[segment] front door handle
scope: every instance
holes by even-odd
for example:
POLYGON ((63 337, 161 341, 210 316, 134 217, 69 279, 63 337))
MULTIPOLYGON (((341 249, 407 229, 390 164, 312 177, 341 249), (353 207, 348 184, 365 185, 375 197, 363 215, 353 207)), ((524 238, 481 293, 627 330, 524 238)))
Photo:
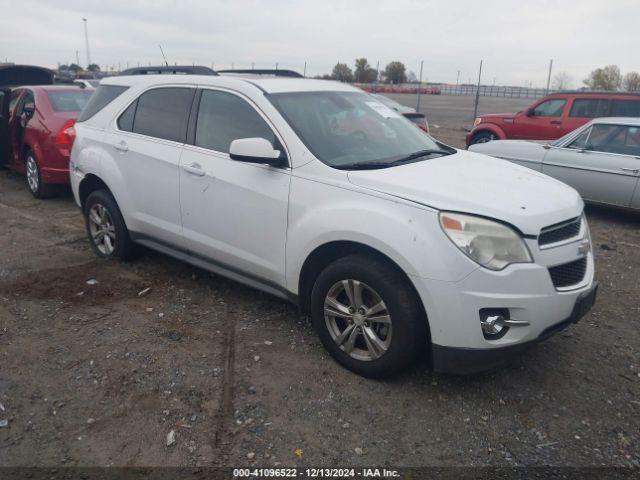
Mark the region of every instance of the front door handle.
POLYGON ((183 169, 189 173, 198 176, 204 176, 205 172, 202 168, 200 164, 193 162, 195 163, 193 163, 189 165, 183 165, 183 169))
POLYGON ((621 167, 621 170, 624 171, 632 173, 635 175, 639 174, 640 173, 640 169, 635 168, 631 168, 621 167))
POLYGON ((555 121, 550 121, 550 124, 555 125, 561 125, 561 121, 553 120, 555 121))
POLYGON ((127 143, 123 140, 116 144, 114 144, 114 148, 119 151, 124 152, 128 151, 128 147, 127 143))

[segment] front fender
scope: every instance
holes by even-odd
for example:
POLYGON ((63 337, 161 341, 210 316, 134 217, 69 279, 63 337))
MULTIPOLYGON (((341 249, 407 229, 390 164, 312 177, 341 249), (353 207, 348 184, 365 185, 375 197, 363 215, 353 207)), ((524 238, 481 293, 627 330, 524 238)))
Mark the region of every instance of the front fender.
POLYGON ((477 267, 457 250, 441 230, 437 212, 431 209, 376 195, 363 190, 353 190, 329 185, 294 176, 291 187, 286 256, 286 288, 297 295, 300 275, 305 261, 315 249, 330 242, 349 241, 366 245, 380 252, 392 260, 408 275, 447 281, 455 281, 471 273, 477 267))
POLYGON ((472 139, 477 133, 482 132, 489 132, 496 136, 498 140, 502 140, 508 138, 505 132, 500 126, 490 123, 483 122, 474 127, 468 134, 466 138, 467 142, 467 145, 470 145, 472 139))

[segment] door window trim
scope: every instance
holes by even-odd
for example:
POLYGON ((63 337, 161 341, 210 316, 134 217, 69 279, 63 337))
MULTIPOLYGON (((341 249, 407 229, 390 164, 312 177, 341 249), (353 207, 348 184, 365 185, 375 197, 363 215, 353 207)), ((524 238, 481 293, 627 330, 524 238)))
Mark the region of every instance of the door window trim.
MULTIPOLYGON (((262 109, 250 98, 239 91, 223 87, 204 85, 198 85, 198 91, 195 95, 192 110, 193 121, 189 118, 189 127, 187 131, 187 141, 184 146, 204 152, 213 153, 231 161, 229 153, 195 145, 195 135, 200 104, 200 99, 204 90, 218 91, 228 93, 234 95, 242 100, 246 101, 263 120, 272 131, 284 149, 287 157, 287 165, 279 170, 292 169, 292 164, 289 150, 283 136, 262 109)), ((269 167, 265 165, 253 164, 258 166, 269 167)), ((237 163, 243 163, 235 161, 233 161, 237 163)))
POLYGON ((549 145, 549 149, 559 149, 581 153, 595 153, 603 155, 617 156, 621 157, 630 158, 628 157, 634 158, 640 161, 640 156, 595 150, 591 150, 583 149, 584 150, 573 149, 568 147, 584 130, 588 129, 590 130, 585 145, 588 143, 594 126, 599 125, 616 126, 620 126, 628 128, 633 127, 640 128, 640 126, 618 123, 612 123, 598 122, 585 125, 584 127, 574 132, 575 133, 562 144, 557 146, 549 145))

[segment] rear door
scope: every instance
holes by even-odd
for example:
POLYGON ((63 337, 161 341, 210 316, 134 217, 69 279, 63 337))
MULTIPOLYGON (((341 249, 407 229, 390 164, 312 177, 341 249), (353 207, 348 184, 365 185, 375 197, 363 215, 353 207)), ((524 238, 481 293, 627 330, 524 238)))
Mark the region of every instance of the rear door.
POLYGON ((513 134, 508 138, 517 139, 550 140, 560 138, 563 134, 563 117, 568 101, 564 98, 550 98, 539 103, 530 109, 523 115, 518 115, 514 120, 513 134))
POLYGON ((565 121, 563 125, 567 133, 578 128, 595 118, 605 117, 610 116, 611 102, 608 98, 600 98, 592 96, 580 97, 573 98, 565 121))
POLYGON ((117 119, 117 129, 106 133, 105 142, 111 146, 120 177, 117 187, 116 197, 125 204, 123 209, 130 230, 144 239, 157 241, 175 248, 183 248, 183 242, 179 200, 179 162, 185 140, 188 120, 195 87, 154 87, 142 93, 117 119))
POLYGON ((10 89, 0 89, 0 166, 8 164, 9 159, 10 150, 9 133, 9 111, 10 89))
POLYGON ((622 206, 630 206, 640 171, 640 127, 610 124, 595 124, 583 132, 569 144, 562 148, 552 147, 544 157, 543 172, 564 182, 577 189, 584 199, 596 202, 622 206))

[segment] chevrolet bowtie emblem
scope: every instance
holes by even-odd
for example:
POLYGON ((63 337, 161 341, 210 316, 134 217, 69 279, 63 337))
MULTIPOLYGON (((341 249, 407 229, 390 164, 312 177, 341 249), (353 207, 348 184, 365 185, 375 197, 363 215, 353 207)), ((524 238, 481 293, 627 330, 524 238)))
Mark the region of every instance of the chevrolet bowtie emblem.
POLYGON ((583 255, 588 253, 590 251, 591 247, 590 240, 586 239, 579 244, 578 249, 578 253, 583 255))

